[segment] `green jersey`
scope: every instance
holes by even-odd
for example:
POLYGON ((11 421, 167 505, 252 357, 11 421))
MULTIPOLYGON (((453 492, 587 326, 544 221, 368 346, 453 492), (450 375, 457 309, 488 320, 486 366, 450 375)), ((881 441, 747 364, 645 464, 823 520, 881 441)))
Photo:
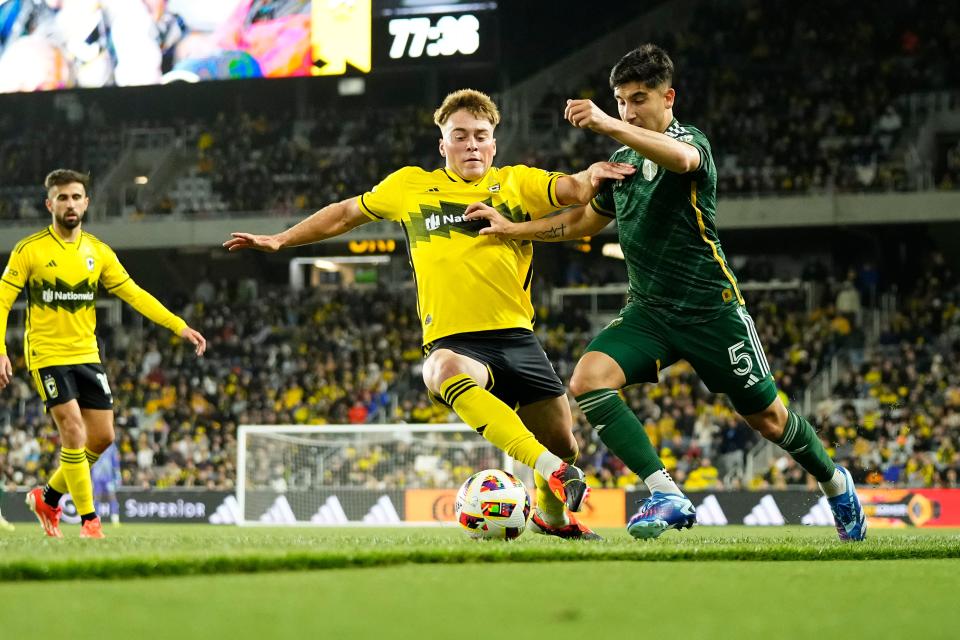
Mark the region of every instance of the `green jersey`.
POLYGON ((717 316, 729 305, 744 304, 736 279, 722 251, 716 228, 716 206, 717 174, 709 142, 704 134, 692 126, 680 124, 674 119, 664 134, 696 147, 702 161, 698 170, 685 174, 672 173, 626 146, 616 151, 609 161, 628 163, 637 167, 636 173, 619 182, 607 181, 591 203, 596 212, 617 219, 619 238, 628 270, 630 302, 658 309, 679 323, 704 321, 717 316))

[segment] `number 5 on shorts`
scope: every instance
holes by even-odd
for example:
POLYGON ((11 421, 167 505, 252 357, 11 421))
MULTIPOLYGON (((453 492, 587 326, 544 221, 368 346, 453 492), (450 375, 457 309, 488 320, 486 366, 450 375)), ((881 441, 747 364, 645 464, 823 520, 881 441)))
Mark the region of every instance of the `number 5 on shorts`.
POLYGON ((745 341, 740 341, 728 347, 728 353, 730 360, 730 364, 734 367, 733 372, 739 376, 747 376, 753 369, 753 361, 749 353, 739 351, 745 347, 745 341))

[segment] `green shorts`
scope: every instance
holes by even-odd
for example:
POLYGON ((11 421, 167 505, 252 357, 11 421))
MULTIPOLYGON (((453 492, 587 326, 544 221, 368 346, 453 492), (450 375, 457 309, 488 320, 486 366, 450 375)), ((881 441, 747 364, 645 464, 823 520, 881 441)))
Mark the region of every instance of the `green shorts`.
POLYGON ((619 317, 615 319, 591 341, 586 350, 606 353, 618 363, 626 376, 627 385, 657 381, 660 370, 681 359, 687 360, 711 392, 727 394, 740 415, 750 415, 766 409, 777 397, 777 389, 753 321, 744 306, 732 306, 718 317, 701 323, 673 324, 655 309, 634 304, 624 308, 619 317))

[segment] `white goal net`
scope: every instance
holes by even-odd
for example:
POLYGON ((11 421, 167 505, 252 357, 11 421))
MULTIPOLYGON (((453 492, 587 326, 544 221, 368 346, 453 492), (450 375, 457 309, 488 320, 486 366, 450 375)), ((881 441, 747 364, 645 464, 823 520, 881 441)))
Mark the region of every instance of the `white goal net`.
MULTIPOLYGON (((453 521, 453 497, 462 482, 473 473, 490 467, 513 471, 514 462, 464 424, 397 424, 393 425, 291 425, 241 426, 238 433, 237 492, 241 525, 388 526, 406 524, 440 524, 453 521)), ((532 492, 532 476, 525 466, 520 476, 532 492)))

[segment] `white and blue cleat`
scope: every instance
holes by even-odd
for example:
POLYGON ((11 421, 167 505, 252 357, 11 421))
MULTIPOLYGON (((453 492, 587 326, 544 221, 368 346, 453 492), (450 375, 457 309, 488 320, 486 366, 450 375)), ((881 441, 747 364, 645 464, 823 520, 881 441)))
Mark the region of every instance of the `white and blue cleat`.
POLYGON ((631 517, 627 525, 627 531, 636 539, 655 539, 668 529, 677 529, 690 528, 696 523, 696 516, 695 509, 691 501, 683 495, 654 491, 650 497, 641 502, 638 512, 631 517))
POLYGON ((846 483, 845 492, 835 497, 828 497, 828 502, 832 511, 838 534, 841 541, 861 541, 865 539, 867 531, 867 524, 864 511, 856 492, 852 477, 846 469, 838 465, 837 468, 843 473, 846 483))

